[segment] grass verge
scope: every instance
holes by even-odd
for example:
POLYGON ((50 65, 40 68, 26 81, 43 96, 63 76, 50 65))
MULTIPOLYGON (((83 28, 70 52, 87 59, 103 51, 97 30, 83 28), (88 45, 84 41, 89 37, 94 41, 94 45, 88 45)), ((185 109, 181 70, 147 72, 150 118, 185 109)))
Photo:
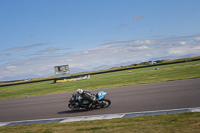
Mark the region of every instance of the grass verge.
POLYGON ((0 132, 3 133, 73 133, 103 133, 101 132, 108 133, 134 133, 132 132, 143 133, 145 132, 148 133, 199 133, 200 131, 200 113, 195 112, 197 113, 184 113, 165 115, 161 115, 149 116, 141 117, 123 118, 107 120, 82 121, 77 122, 61 123, 38 124, 25 125, 13 126, 8 126, 0 127, 0 132))

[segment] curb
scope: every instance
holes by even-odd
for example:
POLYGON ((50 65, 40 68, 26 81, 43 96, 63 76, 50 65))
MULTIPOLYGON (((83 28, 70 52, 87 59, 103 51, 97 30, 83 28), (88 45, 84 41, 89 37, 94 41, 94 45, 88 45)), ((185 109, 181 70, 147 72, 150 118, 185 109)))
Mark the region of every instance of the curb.
POLYGON ((135 112, 126 113, 110 114, 97 115, 85 116, 70 117, 60 118, 44 119, 32 120, 18 121, 4 122, 0 122, 0 127, 3 126, 20 125, 24 125, 40 123, 48 123, 57 122, 61 123, 70 122, 81 121, 98 120, 108 119, 119 118, 127 118, 132 117, 147 116, 154 115, 171 114, 179 113, 192 112, 200 112, 200 107, 195 107, 197 108, 184 108, 180 109, 162 110, 153 111, 135 112))

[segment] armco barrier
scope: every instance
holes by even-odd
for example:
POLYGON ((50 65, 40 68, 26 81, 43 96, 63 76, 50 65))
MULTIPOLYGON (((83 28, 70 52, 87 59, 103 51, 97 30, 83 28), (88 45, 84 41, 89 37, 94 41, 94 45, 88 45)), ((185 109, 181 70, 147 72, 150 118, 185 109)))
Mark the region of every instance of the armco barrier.
MULTIPOLYGON (((148 67, 157 66, 166 65, 180 63, 195 61, 199 61, 200 59, 194 59, 190 60, 180 61, 168 63, 157 64, 144 66, 136 67, 124 68, 115 70, 111 70, 99 72, 88 72, 88 73, 83 75, 79 75, 67 77, 64 79, 70 79, 86 75, 93 75, 107 73, 121 71, 125 70, 136 69, 148 67)), ((30 81, 18 83, 14 83, 10 84, 0 85, 0 87, 7 86, 16 85, 23 84, 32 83, 39 82, 48 81, 53 80, 51 81, 55 80, 53 81, 63 79, 65 78, 50 78, 52 79, 47 79, 35 81, 30 81)))

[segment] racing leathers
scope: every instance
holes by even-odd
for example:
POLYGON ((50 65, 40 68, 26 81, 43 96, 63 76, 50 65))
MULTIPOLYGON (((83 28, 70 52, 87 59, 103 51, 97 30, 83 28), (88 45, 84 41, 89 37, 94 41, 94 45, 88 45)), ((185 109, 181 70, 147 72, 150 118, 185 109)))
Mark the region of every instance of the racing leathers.
POLYGON ((92 108, 92 104, 93 106, 97 101, 95 94, 90 93, 92 92, 87 91, 83 91, 83 93, 79 95, 81 96, 83 100, 87 100, 91 103, 88 105, 88 109, 91 109, 92 108))

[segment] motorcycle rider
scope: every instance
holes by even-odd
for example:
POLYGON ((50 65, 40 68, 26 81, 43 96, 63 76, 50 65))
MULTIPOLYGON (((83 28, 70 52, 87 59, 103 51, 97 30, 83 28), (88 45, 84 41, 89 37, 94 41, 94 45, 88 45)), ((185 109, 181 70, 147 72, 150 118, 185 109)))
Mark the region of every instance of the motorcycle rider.
POLYGON ((93 105, 98 102, 95 95, 88 91, 83 91, 83 89, 79 88, 80 89, 76 89, 78 90, 76 91, 78 95, 80 95, 82 97, 83 101, 84 99, 89 101, 91 103, 88 105, 88 109, 92 109, 92 105, 93 105))

